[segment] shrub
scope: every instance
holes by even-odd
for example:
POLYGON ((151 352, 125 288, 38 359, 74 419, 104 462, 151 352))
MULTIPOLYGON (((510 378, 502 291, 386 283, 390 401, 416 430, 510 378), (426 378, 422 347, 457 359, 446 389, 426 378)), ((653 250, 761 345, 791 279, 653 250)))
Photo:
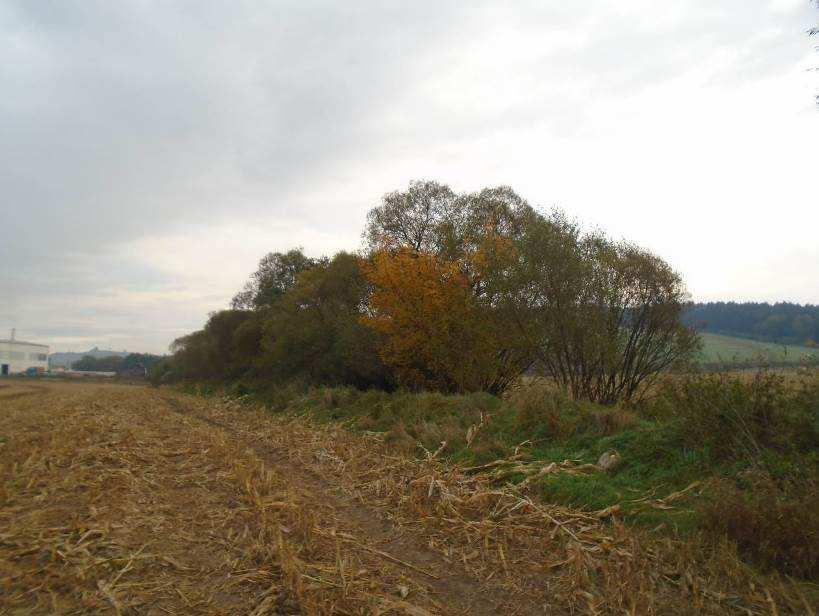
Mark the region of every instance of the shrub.
POLYGON ((746 476, 740 482, 750 483, 750 489, 744 488, 736 482, 723 481, 715 488, 701 510, 703 527, 714 534, 727 536, 734 541, 742 554, 760 566, 773 568, 785 574, 816 579, 819 574, 819 482, 812 480, 779 486, 770 475, 762 474, 750 477, 746 476))
POLYGON ((795 380, 782 374, 761 370, 750 378, 740 375, 712 374, 687 377, 677 382, 669 381, 662 386, 650 410, 651 414, 676 420, 681 442, 686 446, 706 449, 714 460, 742 460, 757 463, 765 461, 768 450, 782 454, 809 452, 819 446, 819 427, 816 420, 819 415, 819 378, 809 372, 795 380))
POLYGON ((561 416, 566 406, 574 403, 558 392, 543 392, 533 387, 527 387, 516 391, 510 396, 510 402, 516 412, 515 419, 516 427, 523 433, 531 434, 531 438, 554 438, 566 430, 561 416))
POLYGON ((581 435, 597 437, 611 436, 633 426, 637 420, 637 416, 633 412, 616 407, 609 407, 571 398, 563 391, 533 385, 519 388, 510 394, 508 401, 516 411, 515 418, 516 430, 524 438, 558 440, 581 435))

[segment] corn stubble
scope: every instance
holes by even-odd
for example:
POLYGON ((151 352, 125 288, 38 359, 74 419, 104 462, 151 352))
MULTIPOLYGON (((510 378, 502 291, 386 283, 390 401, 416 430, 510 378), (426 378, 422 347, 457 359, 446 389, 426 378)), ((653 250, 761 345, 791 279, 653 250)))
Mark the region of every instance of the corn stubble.
POLYGON ((539 502, 530 481, 517 488, 499 479, 499 465, 466 469, 440 462, 443 451, 425 453, 419 459, 397 456, 375 435, 355 435, 337 425, 317 425, 302 418, 276 416, 232 401, 195 398, 163 390, 102 384, 68 383, 33 387, 17 383, 0 390, 0 614, 407 614, 723 614, 815 614, 815 589, 776 575, 763 575, 741 564, 731 546, 707 546, 697 540, 672 540, 622 526, 614 512, 585 512, 539 502))

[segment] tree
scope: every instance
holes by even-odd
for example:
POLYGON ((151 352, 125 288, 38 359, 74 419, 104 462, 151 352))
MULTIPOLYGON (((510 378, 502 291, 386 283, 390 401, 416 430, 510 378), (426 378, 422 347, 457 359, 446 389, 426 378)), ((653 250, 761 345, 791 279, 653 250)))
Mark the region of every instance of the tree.
POLYGON ((406 191, 397 191, 385 194, 380 205, 370 210, 367 216, 367 223, 364 236, 368 249, 372 252, 383 250, 393 251, 403 247, 430 253, 438 252, 441 248, 442 230, 444 226, 456 224, 457 211, 455 207, 456 195, 448 186, 432 181, 413 181, 406 191))
POLYGON ((294 286, 300 273, 320 264, 321 260, 312 259, 304 254, 301 248, 296 248, 284 253, 276 252, 267 254, 260 260, 258 268, 253 274, 242 290, 234 296, 231 305, 233 309, 251 310, 271 306, 285 294, 287 290, 294 286))
POLYGON ((206 380, 220 377, 219 370, 223 367, 216 363, 218 359, 213 338, 208 332, 202 329, 176 339, 170 344, 170 350, 173 355, 157 371, 161 376, 162 381, 186 379, 206 380))
POLYGON ((253 311, 247 319, 240 323, 233 332, 232 341, 233 364, 237 373, 251 377, 257 369, 257 363, 261 354, 261 345, 265 321, 265 316, 270 310, 253 311))
MULTIPOLYGON (((341 252, 332 259, 310 259, 300 250, 268 254, 233 303, 234 309, 213 314, 203 329, 174 341, 174 356, 153 373, 171 378, 221 379, 245 376, 283 381, 390 388, 396 384, 454 392, 481 390, 501 394, 535 361, 574 395, 606 403, 633 399, 653 376, 689 355, 696 347, 696 335, 679 322, 687 297, 680 277, 659 257, 628 243, 611 241, 600 233, 586 233, 559 213, 543 216, 506 185, 460 195, 438 182, 412 182, 406 190, 389 193, 369 212, 365 232, 366 258, 341 252)), ((808 332, 814 320, 800 319, 798 330, 808 332)))
POLYGON ((341 252, 333 258, 301 273, 293 287, 288 290, 276 305, 265 313, 261 344, 262 350, 258 365, 261 374, 280 380, 299 379, 312 384, 351 385, 361 388, 372 387, 390 388, 392 384, 390 375, 378 355, 375 335, 360 321, 369 286, 358 265, 358 256, 341 252))
POLYGON ((171 347, 173 355, 152 372, 152 380, 159 382, 178 380, 227 380, 237 378, 264 378, 278 381, 298 380, 315 385, 352 385, 358 387, 392 387, 391 376, 378 356, 375 335, 360 321, 369 286, 358 266, 358 256, 340 252, 332 259, 308 259, 299 251, 284 253, 272 253, 262 260, 259 270, 246 288, 246 298, 234 301, 243 309, 224 310, 212 314, 203 329, 175 340, 171 347))
POLYGON ((456 194, 448 186, 432 181, 412 181, 407 189, 386 194, 379 205, 369 211, 364 235, 367 251, 370 255, 380 251, 393 252, 404 249, 420 253, 433 254, 451 261, 468 259, 481 248, 485 240, 512 236, 521 232, 527 218, 535 213, 532 208, 508 186, 489 188, 474 193, 456 194))
POLYGON ((78 371, 107 372, 117 372, 122 368, 125 358, 119 356, 115 356, 96 357, 87 355, 72 364, 72 369, 78 371))
POLYGON ((808 304, 803 305, 781 302, 773 304, 753 302, 711 302, 692 304, 688 306, 683 316, 683 322, 703 331, 746 337, 787 344, 804 344, 807 340, 819 338, 819 306, 808 304))
POLYGON ((549 217, 533 218, 527 232, 518 243, 519 258, 509 278, 506 301, 516 326, 523 332, 533 353, 548 374, 575 396, 606 404, 635 399, 652 378, 675 363, 687 359, 697 347, 697 335, 679 321, 688 296, 679 276, 658 256, 626 242, 612 242, 600 233, 583 234, 577 224, 570 222, 559 212, 549 217))
POLYGON ((497 295, 496 278, 502 278, 513 255, 510 249, 513 239, 521 233, 534 210, 509 187, 490 188, 474 193, 456 195, 447 186, 434 182, 413 182, 406 191, 390 193, 369 214, 366 236, 371 260, 364 268, 374 289, 370 300, 371 318, 366 322, 385 337, 381 353, 386 363, 395 369, 400 381, 406 385, 453 391, 486 390, 498 394, 508 387, 531 363, 514 330, 509 328, 497 295))
POLYGON ((241 310, 223 310, 211 314, 204 328, 175 340, 170 347, 173 357, 168 360, 161 372, 168 375, 167 379, 220 380, 239 377, 245 365, 235 351, 234 338, 237 330, 251 318, 251 313, 241 310))
POLYGON ((384 337, 379 351, 384 362, 394 370, 400 383, 415 389, 432 389, 456 393, 479 390, 500 393, 526 368, 512 350, 505 348, 507 328, 498 320, 490 307, 481 305, 477 300, 470 280, 458 262, 447 262, 432 254, 417 252, 405 246, 394 253, 380 252, 362 266, 373 287, 370 299, 370 313, 363 321, 384 337))

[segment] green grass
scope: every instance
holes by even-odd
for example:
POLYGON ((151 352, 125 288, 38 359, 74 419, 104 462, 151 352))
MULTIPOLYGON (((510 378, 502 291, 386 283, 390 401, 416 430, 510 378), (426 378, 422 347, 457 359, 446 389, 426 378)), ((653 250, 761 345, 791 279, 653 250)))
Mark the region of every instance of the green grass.
MULTIPOLYGON (((793 560, 792 553, 819 553, 819 527, 812 523, 812 513, 796 519, 794 512, 815 511, 819 482, 819 369, 758 370, 754 375, 735 372, 703 372, 668 380, 636 408, 607 407, 571 399, 544 380, 535 380, 501 398, 485 393, 449 395, 434 392, 360 391, 350 387, 322 387, 278 386, 261 383, 233 383, 225 393, 264 403, 271 411, 310 416, 314 420, 340 423, 350 430, 380 433, 385 443, 396 451, 423 458, 423 449, 434 452, 446 440, 441 457, 468 467, 510 457, 516 450, 524 455, 520 461, 536 471, 554 461, 564 470, 538 477, 530 486, 543 500, 596 512, 617 505, 626 523, 681 535, 706 532, 732 537, 750 558, 767 566, 787 561, 786 571, 813 576, 814 557, 793 560), (602 453, 615 450, 622 462, 608 471, 576 472, 577 464, 595 464, 602 453), (470 445, 466 439, 470 426, 483 425, 470 445), (788 546, 788 550, 767 550, 773 544, 788 546), (661 500, 683 490, 671 503, 661 500), (787 515, 797 521, 785 525, 787 515)), ((525 479, 510 466, 494 478, 499 483, 525 479)), ((195 393, 208 396, 218 391, 200 386, 195 393)))
MULTIPOLYGON (((350 388, 315 388, 306 393, 292 393, 282 398, 280 391, 269 391, 268 405, 275 410, 310 416, 321 421, 342 422, 352 430, 382 433, 386 442, 396 449, 410 455, 423 455, 422 448, 433 452, 446 440, 443 457, 466 466, 478 465, 510 456, 518 445, 528 441, 521 449, 525 454, 525 461, 546 464, 570 459, 579 463, 596 463, 604 451, 617 450, 624 461, 615 471, 577 475, 559 473, 541 478, 535 488, 546 501, 562 503, 592 511, 618 504, 628 522, 655 526, 662 524, 676 531, 686 531, 696 526, 696 516, 688 498, 676 502, 673 509, 655 509, 640 498, 648 496, 654 501, 684 488, 702 477, 705 453, 683 446, 674 427, 667 422, 641 417, 634 412, 571 400, 559 393, 532 388, 515 393, 506 400, 488 394, 448 395, 431 392, 420 393, 371 391, 363 392, 350 388), (469 447, 465 441, 468 428, 479 423, 482 416, 491 418, 469 447)), ((505 478, 514 481, 522 480, 521 476, 505 478)))
POLYGON ((701 362, 706 363, 751 363, 751 362, 776 364, 789 363, 797 364, 806 360, 819 360, 819 349, 792 345, 784 345, 724 335, 708 333, 700 333, 704 348, 701 352, 701 362))
POLYGON ((570 458, 594 463, 604 451, 616 450, 623 459, 621 465, 611 472, 599 472, 587 475, 574 475, 563 473, 547 476, 540 484, 541 493, 545 501, 558 502, 589 510, 598 510, 618 504, 627 520, 634 523, 656 525, 663 523, 677 531, 686 531, 695 526, 696 514, 689 505, 692 497, 674 503, 674 508, 656 509, 643 499, 656 500, 689 486, 692 482, 702 479, 705 456, 701 451, 680 446, 673 427, 647 421, 641 421, 635 427, 607 437, 592 439, 579 439, 537 451, 535 456, 553 460, 570 458))
MULTIPOLYGON (((698 399, 661 398, 635 410, 599 406, 589 402, 573 400, 543 384, 533 384, 503 399, 484 393, 449 395, 432 392, 407 392, 361 391, 344 387, 303 390, 275 388, 257 390, 251 386, 233 386, 235 396, 254 392, 252 398, 265 402, 271 410, 310 416, 321 421, 341 422, 354 431, 380 432, 388 445, 409 455, 423 456, 422 448, 434 452, 444 440, 447 444, 442 456, 466 466, 479 465, 510 456, 520 444, 526 461, 535 465, 572 460, 582 463, 596 463, 603 452, 617 450, 623 462, 613 471, 575 474, 561 472, 541 477, 535 487, 546 501, 566 504, 592 511, 618 505, 627 521, 686 532, 698 526, 697 489, 673 503, 673 508, 659 508, 656 501, 685 488, 693 482, 718 477, 732 478, 755 462, 717 456, 718 446, 708 440, 715 434, 719 443, 727 443, 735 430, 728 425, 716 424, 705 435, 691 434, 692 426, 708 423, 705 418, 692 417, 690 408, 698 399), (470 427, 480 423, 482 417, 489 418, 470 446, 465 438, 470 427)), ((723 384, 717 375, 698 377, 692 396, 705 396, 705 408, 745 409, 753 407, 753 384, 743 377, 731 377, 723 384)), ((767 390, 776 392, 784 406, 788 393, 787 379, 776 377, 767 390)), ((790 460, 773 451, 766 465, 779 464, 790 475, 790 460)), ((816 466, 807 456, 796 458, 801 465, 816 466)), ((798 404, 811 406, 806 399, 798 404)), ((514 481, 524 477, 507 477, 514 481)))

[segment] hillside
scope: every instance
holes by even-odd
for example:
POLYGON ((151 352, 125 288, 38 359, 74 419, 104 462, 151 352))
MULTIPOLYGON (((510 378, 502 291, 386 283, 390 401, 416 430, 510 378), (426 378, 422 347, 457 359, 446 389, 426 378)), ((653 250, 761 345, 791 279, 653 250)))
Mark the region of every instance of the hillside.
POLYGON ((730 301, 726 302, 695 303, 688 306, 683 316, 683 321, 686 325, 695 327, 699 332, 737 336, 775 343, 805 345, 819 340, 819 306, 810 304, 803 305, 786 302, 769 303, 749 302, 738 303, 730 301))
POLYGON ((795 345, 785 345, 731 336, 709 333, 700 333, 703 344, 703 348, 701 352, 701 362, 706 363, 764 362, 775 363, 798 363, 805 360, 819 360, 819 349, 795 345))
POLYGON ((49 364, 53 367, 67 367, 87 356, 93 357, 97 359, 107 357, 127 357, 130 353, 126 351, 102 350, 97 347, 95 347, 85 352, 62 352, 52 353, 49 357, 49 364))

